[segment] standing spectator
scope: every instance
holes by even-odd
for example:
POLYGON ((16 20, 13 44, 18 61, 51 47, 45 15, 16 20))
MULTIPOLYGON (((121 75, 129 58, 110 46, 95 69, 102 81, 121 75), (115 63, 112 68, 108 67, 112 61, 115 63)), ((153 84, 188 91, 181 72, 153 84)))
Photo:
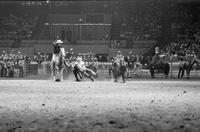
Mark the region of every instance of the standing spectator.
POLYGON ((179 66, 178 78, 181 77, 182 78, 184 74, 184 63, 183 59, 184 61, 183 57, 180 57, 179 66), (180 75, 181 75, 181 76, 180 77, 180 75))
POLYGON ((7 62, 8 56, 6 52, 4 51, 3 50, 1 57, 1 77, 6 77, 7 75, 7 62))
POLYGON ((21 58, 19 61, 19 77, 23 77, 22 78, 24 77, 24 72, 25 62, 24 58, 21 58))
POLYGON ((14 60, 13 62, 12 58, 9 58, 7 61, 7 73, 8 75, 6 76, 10 77, 14 77, 14 60))

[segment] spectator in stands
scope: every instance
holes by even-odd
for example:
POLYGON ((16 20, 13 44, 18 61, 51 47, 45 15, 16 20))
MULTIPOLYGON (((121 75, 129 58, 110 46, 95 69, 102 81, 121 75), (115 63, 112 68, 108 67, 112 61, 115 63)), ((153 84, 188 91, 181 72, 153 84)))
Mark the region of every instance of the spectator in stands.
POLYGON ((39 64, 41 64, 43 60, 42 57, 41 53, 39 51, 36 57, 36 62, 39 64))
POLYGON ((120 41, 117 41, 116 46, 116 48, 120 48, 121 44, 120 41))
POLYGON ((3 51, 1 56, 1 60, 4 61, 6 61, 8 59, 8 55, 6 51, 3 51))
POLYGON ((146 66, 148 63, 147 58, 143 56, 140 57, 140 63, 143 65, 141 66, 146 66))

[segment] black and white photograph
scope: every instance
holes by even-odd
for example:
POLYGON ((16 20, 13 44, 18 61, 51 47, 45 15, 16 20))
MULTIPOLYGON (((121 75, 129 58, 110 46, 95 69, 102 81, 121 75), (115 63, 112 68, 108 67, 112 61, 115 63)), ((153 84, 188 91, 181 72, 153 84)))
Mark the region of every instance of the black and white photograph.
POLYGON ((200 0, 64 0, 14 1, 0 1, 0 132, 200 132, 200 0))

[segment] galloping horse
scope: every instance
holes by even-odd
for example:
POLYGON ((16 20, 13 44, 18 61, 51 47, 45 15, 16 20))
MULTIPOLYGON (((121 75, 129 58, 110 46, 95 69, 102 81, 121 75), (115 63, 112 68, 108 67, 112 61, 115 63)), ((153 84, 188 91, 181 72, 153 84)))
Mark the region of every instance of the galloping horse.
POLYGON ((112 71, 114 79, 115 79, 114 82, 117 82, 117 79, 120 75, 122 78, 123 83, 125 83, 125 76, 127 64, 124 60, 123 64, 124 63, 123 65, 121 59, 119 62, 115 61, 114 63, 113 61, 112 67, 112 71))
POLYGON ((53 74, 53 81, 63 81, 63 71, 65 66, 65 62, 64 58, 65 56, 65 52, 64 48, 61 48, 60 52, 53 63, 52 76, 53 74))

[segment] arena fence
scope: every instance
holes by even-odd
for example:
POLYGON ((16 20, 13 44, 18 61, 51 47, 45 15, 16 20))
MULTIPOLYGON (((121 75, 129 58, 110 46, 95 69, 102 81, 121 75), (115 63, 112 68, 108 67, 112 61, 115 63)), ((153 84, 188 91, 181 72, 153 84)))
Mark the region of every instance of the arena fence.
MULTIPOLYGON (((49 63, 44 63, 46 64, 26 64, 23 70, 23 74, 23 78, 32 78, 30 77, 37 78, 47 78, 51 77, 51 68, 49 63)), ((111 63, 109 62, 99 62, 98 65, 98 69, 97 73, 99 78, 106 78, 111 77, 111 63)), ((145 68, 139 68, 135 67, 137 68, 128 71, 127 76, 127 77, 134 78, 150 78, 150 74, 149 69, 145 68)), ((174 62, 173 63, 169 63, 170 65, 170 69, 169 78, 177 78, 178 74, 178 63, 174 62)), ((194 65, 191 72, 190 77, 193 78, 200 78, 200 72, 199 68, 195 65, 194 65)), ((16 77, 14 78, 22 77, 21 75, 20 77, 20 68, 18 67, 14 67, 14 75, 10 77, 16 77)), ((65 77, 66 76, 73 70, 70 68, 65 68, 64 73, 65 77)), ((165 77, 163 73, 155 73, 155 77, 158 78, 163 78, 165 77)), ((186 73, 185 71, 184 77, 186 77, 186 73)), ((8 72, 7 75, 9 76, 8 72)))

